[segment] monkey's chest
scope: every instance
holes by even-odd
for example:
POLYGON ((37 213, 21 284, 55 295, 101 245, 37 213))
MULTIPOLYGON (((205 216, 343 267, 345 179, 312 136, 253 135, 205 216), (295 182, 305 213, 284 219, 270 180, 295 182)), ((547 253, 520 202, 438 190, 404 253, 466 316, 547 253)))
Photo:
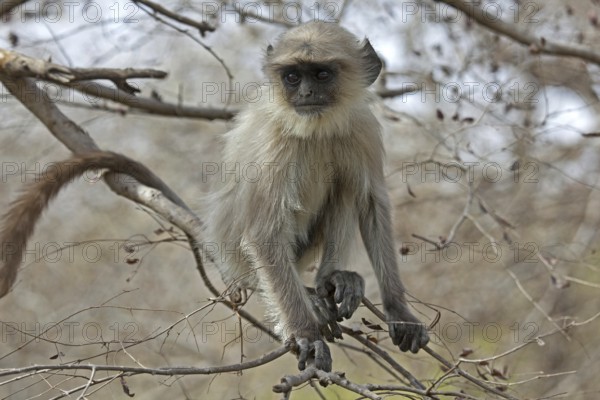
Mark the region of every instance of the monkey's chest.
POLYGON ((294 206, 292 212, 296 230, 302 240, 312 241, 311 237, 319 233, 327 224, 330 228, 338 223, 346 223, 350 221, 338 221, 339 219, 346 218, 353 214, 356 202, 355 196, 359 195, 360 190, 355 183, 357 179, 349 177, 330 163, 321 169, 319 174, 313 174, 309 182, 299 180, 296 193, 297 197, 293 202, 294 206))
POLYGON ((318 181, 314 181, 309 184, 303 183, 298 189, 296 198, 292 200, 292 214, 295 222, 296 228, 303 236, 313 230, 313 226, 319 221, 325 211, 330 200, 333 189, 331 182, 318 181))
POLYGON ((293 230, 299 235, 301 240, 318 233, 326 220, 328 225, 335 225, 337 219, 346 218, 356 206, 356 202, 366 186, 366 168, 363 155, 359 146, 341 145, 337 142, 324 141, 300 141, 291 143, 286 149, 289 153, 287 158, 290 162, 286 164, 286 168, 279 170, 284 173, 287 189, 284 193, 286 204, 293 220, 293 230))

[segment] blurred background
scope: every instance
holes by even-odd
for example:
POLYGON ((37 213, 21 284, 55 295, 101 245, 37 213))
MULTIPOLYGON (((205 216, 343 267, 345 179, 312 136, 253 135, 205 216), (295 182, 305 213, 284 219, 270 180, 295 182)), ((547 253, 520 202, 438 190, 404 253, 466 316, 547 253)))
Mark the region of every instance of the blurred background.
MULTIPOLYGON (((290 26, 315 19, 337 21, 360 38, 367 37, 385 62, 384 73, 374 86, 373 107, 383 127, 388 185, 392 199, 399 266, 418 313, 432 328, 432 347, 447 358, 487 359, 468 367, 471 372, 519 398, 597 399, 600 388, 596 375, 600 368, 599 301, 600 147, 599 2, 591 0, 483 1, 469 3, 484 10, 484 21, 474 21, 442 1, 225 2, 165 1, 159 5, 190 19, 206 22, 216 30, 204 33, 155 12, 144 2, 100 1, 21 1, 13 8, 1 0, 0 47, 70 67, 153 68, 169 72, 165 79, 131 80, 143 97, 191 107, 239 110, 260 95, 262 57, 265 47, 290 26), (541 54, 543 45, 552 53, 554 43, 588 51, 580 57, 541 54), (516 33, 537 40, 525 45, 508 36, 516 33), (494 29, 500 22, 512 27, 506 35, 494 29)), ((251 359, 280 346, 223 307, 211 305, 183 235, 151 212, 114 194, 92 174, 69 185, 45 214, 27 250, 16 286, 0 303, 0 368, 67 362, 156 367, 225 365, 251 359)), ((161 116, 93 96, 83 96, 72 88, 40 82, 67 116, 84 128, 103 149, 121 152, 144 163, 167 182, 188 204, 202 215, 202 196, 210 191, 205 166, 218 161, 222 135, 234 125, 231 120, 161 116)), ((24 184, 70 153, 2 86, 0 116, 0 208, 5 209, 24 184)), ((175 377, 141 376, 126 378, 130 392, 147 399, 178 398, 198 399, 273 398, 271 388, 285 373, 296 373, 296 360, 290 355, 241 374, 175 377)), ((47 373, 20 379, 0 378, 1 399, 58 398, 64 389, 84 384, 90 373, 73 374, 47 373)), ((358 383, 395 382, 378 364, 364 354, 333 345, 334 368, 358 383)), ((424 382, 433 382, 445 373, 428 355, 401 354, 382 333, 372 333, 397 361, 424 382)), ((369 264, 358 238, 351 268, 367 279, 367 297, 376 303, 380 301, 369 264)), ((96 386, 87 397, 125 398, 121 381, 96 386)), ((490 399, 462 380, 447 379, 443 387, 490 399)), ((361 318, 379 323, 362 307, 346 325, 369 332, 361 318)), ((327 398, 353 398, 357 395, 332 386, 319 390, 327 398)), ((262 320, 262 302, 254 295, 246 308, 262 320)), ((320 397, 309 385, 296 395, 305 400, 320 397)), ((208 264, 209 277, 223 290, 218 272, 208 264)))

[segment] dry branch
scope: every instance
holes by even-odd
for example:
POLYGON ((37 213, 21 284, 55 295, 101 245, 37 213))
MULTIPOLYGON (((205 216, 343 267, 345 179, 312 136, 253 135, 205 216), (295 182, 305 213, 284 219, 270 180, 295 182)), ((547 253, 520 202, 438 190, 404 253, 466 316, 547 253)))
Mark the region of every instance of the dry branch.
POLYGON ((210 120, 219 119, 230 120, 236 112, 220 109, 197 107, 192 107, 163 102, 153 98, 138 97, 133 94, 140 90, 128 83, 126 79, 139 78, 155 78, 162 79, 168 74, 163 71, 151 69, 135 69, 131 68, 123 69, 95 68, 71 68, 58 64, 34 58, 4 49, 0 49, 0 71, 4 76, 3 82, 26 77, 35 78, 53 82, 64 86, 71 87, 94 98, 102 98, 156 115, 206 119, 210 120), (117 88, 108 87, 89 80, 111 80, 117 88))
MULTIPOLYGON (((488 393, 493 393, 503 398, 511 400, 518 400, 518 399, 510 395, 490 386, 481 380, 469 374, 465 371, 459 368, 460 361, 455 365, 444 358, 428 346, 422 349, 439 362, 446 368, 455 370, 457 374, 468 380, 488 393)), ((363 304, 379 318, 383 321, 385 321, 385 315, 379 310, 367 299, 363 297, 363 304)))
POLYGON ((541 36, 534 35, 524 32, 515 24, 508 23, 496 18, 491 18, 485 14, 485 12, 472 1, 454 0, 435 0, 449 5, 462 12, 482 26, 496 33, 509 38, 528 47, 532 53, 559 56, 575 57, 595 64, 600 66, 600 53, 597 53, 586 47, 576 44, 568 44, 549 40, 541 36))
POLYGON ((211 32, 215 31, 215 28, 206 22, 204 21, 199 22, 192 19, 176 13, 169 10, 157 3, 147 0, 132 0, 136 3, 142 4, 150 8, 155 12, 163 15, 169 18, 181 23, 192 27, 198 29, 201 35, 204 36, 206 32, 211 32))
POLYGON ((49 365, 37 365, 20 368, 12 368, 0 370, 0 377, 37 372, 57 371, 66 370, 79 370, 123 372, 132 375, 139 374, 162 375, 206 375, 233 372, 237 372, 256 367, 266 364, 280 357, 289 351, 284 347, 281 347, 254 360, 230 365, 205 367, 198 368, 194 367, 175 367, 153 368, 85 364, 49 365))
POLYGON ((0 1, 0 17, 3 17, 10 14, 12 10, 13 9, 27 2, 29 0, 2 0, 4 1, 0 1))

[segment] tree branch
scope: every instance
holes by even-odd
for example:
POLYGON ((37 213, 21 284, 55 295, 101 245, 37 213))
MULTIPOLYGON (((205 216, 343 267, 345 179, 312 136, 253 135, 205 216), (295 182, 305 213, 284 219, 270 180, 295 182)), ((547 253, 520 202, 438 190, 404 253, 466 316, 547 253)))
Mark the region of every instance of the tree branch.
POLYGON ((138 78, 151 78, 162 79, 166 77, 167 73, 163 71, 152 69, 141 69, 127 68, 123 69, 95 68, 70 68, 62 65, 39 59, 34 58, 12 51, 0 48, 0 67, 7 74, 14 77, 33 77, 50 80, 60 83, 69 83, 75 81, 85 80, 106 79, 110 81, 138 78))
POLYGON ((198 367, 169 367, 153 368, 87 364, 87 365, 72 364, 62 365, 37 365, 20 368, 13 368, 0 370, 0 377, 8 376, 32 372, 45 372, 50 371, 73 370, 108 371, 114 371, 126 373, 133 375, 141 374, 162 375, 206 375, 233 372, 237 372, 266 364, 280 357, 289 351, 285 347, 281 347, 254 360, 235 364, 222 366, 198 367))
POLYGON ((190 26, 199 30, 200 34, 204 37, 206 32, 211 32, 215 31, 215 28, 204 21, 199 22, 184 16, 171 11, 165 8, 159 4, 148 0, 132 0, 136 3, 140 3, 150 8, 155 12, 163 15, 169 18, 186 25, 190 26))
MULTIPOLYGON (((503 398, 511 400, 518 400, 518 399, 495 388, 490 386, 459 368, 458 365, 454 365, 448 361, 428 346, 422 349, 448 369, 453 369, 461 376, 487 392, 495 394, 503 398)), ((379 318, 383 321, 386 321, 384 314, 378 309, 367 299, 363 297, 362 303, 379 318)))
POLYGON ((134 108, 143 110, 151 114, 157 115, 196 118, 211 120, 219 119, 228 120, 234 117, 235 112, 221 109, 189 107, 176 104, 162 102, 152 98, 145 98, 136 96, 119 89, 115 89, 93 82, 74 82, 68 85, 83 93, 120 103, 134 108))
POLYGON ((156 78, 161 79, 167 76, 167 72, 151 69, 72 68, 23 55, 9 50, 0 49, 0 73, 5 74, 3 81, 27 77, 46 80, 65 86, 73 88, 92 97, 105 99, 156 115, 198 118, 211 120, 220 119, 228 120, 234 117, 235 112, 221 109, 192 107, 162 102, 153 98, 146 98, 133 95, 140 90, 126 82, 129 78, 156 78), (112 88, 93 82, 80 82, 98 79, 105 79, 113 82, 117 88, 112 88))
POLYGON ((449 5, 462 12, 482 26, 496 33, 509 38, 528 47, 532 53, 537 53, 561 56, 576 57, 595 64, 600 65, 600 54, 595 52, 584 46, 576 44, 568 44, 552 41, 540 36, 540 37, 521 31, 516 24, 510 24, 496 18, 491 18, 479 7, 475 5, 473 1, 453 0, 435 0, 449 5))
MULTIPOLYGON (((0 1, 0 17, 9 16, 10 16, 12 9, 13 9, 27 2, 29 0, 2 0, 4 1, 0 1)), ((2 19, 4 23, 8 18, 9 17, 6 17, 2 19)))

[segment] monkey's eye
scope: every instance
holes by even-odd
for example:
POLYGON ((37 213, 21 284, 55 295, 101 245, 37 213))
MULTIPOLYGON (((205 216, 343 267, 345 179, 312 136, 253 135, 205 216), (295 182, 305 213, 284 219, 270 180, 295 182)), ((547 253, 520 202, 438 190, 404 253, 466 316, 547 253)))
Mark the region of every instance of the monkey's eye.
POLYGON ((300 81, 300 77, 297 73, 293 72, 289 72, 291 73, 287 73, 284 77, 285 82, 291 85, 295 85, 299 83, 300 81))
POLYGON ((325 81, 331 78, 331 74, 329 71, 323 70, 321 70, 317 72, 316 76, 317 80, 321 81, 325 81))

